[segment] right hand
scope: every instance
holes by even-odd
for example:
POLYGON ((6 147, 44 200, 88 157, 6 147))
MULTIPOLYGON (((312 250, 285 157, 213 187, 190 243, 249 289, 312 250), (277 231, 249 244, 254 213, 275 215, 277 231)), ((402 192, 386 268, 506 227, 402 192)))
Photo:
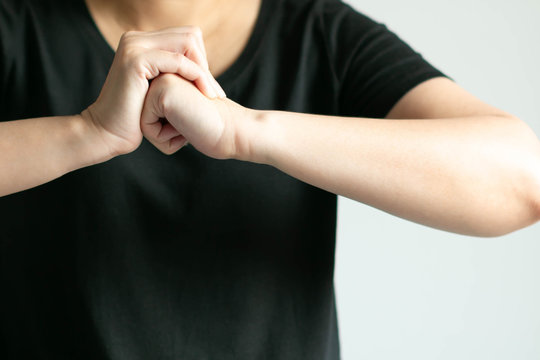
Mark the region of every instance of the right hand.
POLYGON ((80 114, 96 129, 105 143, 111 156, 125 154, 135 150, 140 144, 142 140, 142 134, 140 128, 140 118, 146 94, 149 87, 149 81, 162 73, 175 73, 194 83, 202 93, 211 98, 225 96, 224 92, 210 73, 200 29, 196 27, 186 27, 172 28, 151 32, 128 32, 123 35, 104 85, 97 100, 80 114))

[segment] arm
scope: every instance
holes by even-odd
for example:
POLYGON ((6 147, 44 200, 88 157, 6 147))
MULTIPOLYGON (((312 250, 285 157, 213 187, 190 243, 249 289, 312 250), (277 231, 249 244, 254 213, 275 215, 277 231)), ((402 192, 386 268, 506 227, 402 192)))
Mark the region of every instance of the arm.
POLYGON ((138 32, 127 33, 123 36, 105 83, 96 102, 79 115, 41 118, 0 122, 0 196, 27 189, 47 182, 75 169, 105 161, 115 156, 128 153, 136 149, 142 140, 140 125, 140 116, 148 86, 148 81, 163 72, 176 73, 195 83, 204 94, 211 97, 225 94, 209 72, 200 30, 195 27, 181 27, 146 33, 138 32))
POLYGON ((193 86, 175 76, 165 76, 152 83, 142 116, 143 133, 167 154, 178 149, 167 142, 172 136, 183 136, 200 151, 215 158, 233 158, 271 165, 301 180, 331 192, 351 198, 396 215, 429 226, 454 232, 479 236, 501 235, 531 224, 540 218, 540 143, 530 129, 516 118, 481 102, 447 79, 434 79, 417 86, 396 104, 388 116, 401 120, 390 120, 313 115, 275 111, 258 111, 247 109, 229 100, 206 100, 195 91, 193 86), (159 117, 165 117, 177 132, 158 131, 150 126, 161 127, 159 117))
POLYGON ((98 129, 89 122, 84 120, 81 115, 73 116, 52 117, 21 120, 0 123, 0 196, 31 188, 39 185, 73 170, 110 159, 112 155, 98 129))
POLYGON ((244 159, 272 165, 293 176, 320 188, 354 199, 406 219, 433 227, 458 233, 480 236, 495 236, 507 233, 531 224, 540 219, 540 144, 532 131, 522 122, 514 117, 481 102, 447 79, 433 79, 418 86, 401 99, 388 115, 392 120, 333 117, 277 112, 253 112, 252 129, 240 137, 247 143, 238 156, 244 159))

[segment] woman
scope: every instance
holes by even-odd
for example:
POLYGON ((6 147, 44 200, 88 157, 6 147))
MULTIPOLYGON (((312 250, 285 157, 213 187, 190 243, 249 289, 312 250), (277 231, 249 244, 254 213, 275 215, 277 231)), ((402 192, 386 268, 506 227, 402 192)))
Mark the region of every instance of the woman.
POLYGON ((132 0, 3 0, 0 6, 1 72, 0 174, 2 242, 1 358, 162 359, 339 359, 339 349, 333 289, 336 195, 341 194, 416 222, 455 232, 482 236, 503 235, 540 219, 540 144, 529 128, 513 116, 479 101, 441 74, 385 28, 336 0, 200 0, 196 1, 132 0))

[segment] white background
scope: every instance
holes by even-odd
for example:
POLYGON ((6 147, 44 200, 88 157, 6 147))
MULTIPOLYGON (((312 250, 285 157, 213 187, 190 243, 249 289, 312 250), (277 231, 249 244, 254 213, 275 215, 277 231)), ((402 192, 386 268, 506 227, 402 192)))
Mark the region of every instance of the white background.
MULTIPOLYGON (((339 198, 336 268, 336 289, 343 360, 409 360, 483 360, 531 360, 540 359, 540 223, 501 238, 473 238, 442 232, 409 222, 347 199, 339 198)), ((433 0, 348 0, 356 9, 385 24, 435 65, 466 89, 487 102, 520 117, 540 136, 540 0, 455 0, 451 1, 433 0)))

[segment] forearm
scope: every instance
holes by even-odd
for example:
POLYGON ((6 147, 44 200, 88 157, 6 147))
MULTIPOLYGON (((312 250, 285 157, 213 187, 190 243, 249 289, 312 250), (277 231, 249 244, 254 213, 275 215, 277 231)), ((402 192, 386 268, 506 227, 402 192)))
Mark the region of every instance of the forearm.
POLYGON ((248 144, 243 147, 243 159, 271 165, 299 179, 328 191, 348 197, 401 217, 433 227, 454 232, 482 236, 501 235, 538 221, 538 170, 540 166, 540 146, 537 139, 527 126, 520 121, 509 117, 476 117, 446 120, 388 120, 336 117, 270 111, 253 113, 254 119, 249 127, 248 144))
POLYGON ((80 115, 72 116, 53 117, 19 120, 0 123, 0 197, 9 194, 37 186, 56 178, 76 169, 107 160, 111 157, 110 151, 96 134, 90 122, 84 120, 80 115))

